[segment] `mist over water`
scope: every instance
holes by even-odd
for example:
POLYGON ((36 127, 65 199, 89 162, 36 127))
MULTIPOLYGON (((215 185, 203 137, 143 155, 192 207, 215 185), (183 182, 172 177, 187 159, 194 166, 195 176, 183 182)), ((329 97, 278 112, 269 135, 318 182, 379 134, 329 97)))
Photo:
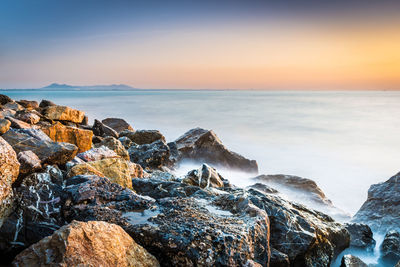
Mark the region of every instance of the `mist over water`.
MULTIPOLYGON (((332 92, 222 91, 194 91, 147 90, 126 92, 95 92, 79 91, 61 92, 39 91, 12 91, 2 92, 13 98, 35 100, 48 99, 58 104, 70 106, 85 111, 91 121, 95 118, 119 117, 125 119, 136 129, 158 129, 165 135, 168 141, 172 141, 191 128, 198 127, 213 129, 228 148, 249 158, 257 160, 261 174, 291 174, 314 180, 337 207, 351 213, 356 212, 367 197, 367 190, 371 184, 385 181, 400 170, 399 162, 400 158, 400 115, 400 92, 332 92)), ((223 170, 223 176, 240 187, 249 184, 248 176, 223 170)), ((182 174, 187 169, 181 169, 182 174)))

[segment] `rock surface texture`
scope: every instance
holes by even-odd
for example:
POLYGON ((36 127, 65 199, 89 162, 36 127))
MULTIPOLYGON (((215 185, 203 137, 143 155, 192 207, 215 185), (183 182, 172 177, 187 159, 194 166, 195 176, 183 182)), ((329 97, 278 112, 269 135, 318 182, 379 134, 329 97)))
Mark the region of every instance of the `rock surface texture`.
POLYGON ((44 109, 44 115, 48 118, 52 120, 65 121, 76 123, 81 123, 83 120, 85 115, 84 112, 70 108, 71 107, 61 106, 50 106, 52 105, 48 106, 44 109))
POLYGON ((355 256, 351 255, 344 255, 342 259, 340 267, 367 267, 368 265, 362 261, 362 260, 355 256))
POLYGON ((118 133, 123 132, 121 131, 128 130, 133 131, 133 129, 125 120, 118 118, 109 118, 102 120, 102 123, 107 126, 111 128, 117 132, 118 133))

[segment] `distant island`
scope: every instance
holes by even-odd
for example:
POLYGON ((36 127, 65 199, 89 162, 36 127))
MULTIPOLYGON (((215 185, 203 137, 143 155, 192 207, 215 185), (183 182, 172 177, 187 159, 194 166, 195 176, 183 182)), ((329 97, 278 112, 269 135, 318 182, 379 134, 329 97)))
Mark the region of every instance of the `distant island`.
POLYGON ((0 91, 5 90, 36 90, 57 91, 69 91, 67 90, 76 91, 108 91, 112 90, 119 91, 142 90, 137 88, 136 88, 123 84, 100 85, 90 85, 88 86, 74 85, 55 83, 53 83, 49 85, 44 87, 38 88, 32 88, 10 89, 0 89, 0 91))

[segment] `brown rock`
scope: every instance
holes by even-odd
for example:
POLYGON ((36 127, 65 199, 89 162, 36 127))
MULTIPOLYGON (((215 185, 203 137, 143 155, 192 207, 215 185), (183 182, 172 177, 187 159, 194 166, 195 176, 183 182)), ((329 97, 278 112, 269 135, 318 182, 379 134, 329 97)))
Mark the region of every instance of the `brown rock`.
POLYGON ((0 134, 2 134, 6 133, 9 129, 11 125, 11 122, 8 120, 4 119, 0 119, 0 134))
POLYGON ((139 130, 134 132, 132 131, 125 131, 120 134, 120 136, 125 136, 129 138, 130 140, 139 145, 146 144, 150 144, 158 140, 163 140, 161 141, 166 142, 166 140, 164 136, 157 130, 139 130))
POLYGON ((4 117, 11 122, 11 127, 17 129, 27 129, 31 128, 31 126, 30 124, 20 120, 10 117, 6 116, 8 117, 4 117))
POLYGON ((109 136, 101 140, 101 142, 95 144, 95 147, 98 147, 105 146, 114 151, 122 158, 128 160, 130 160, 129 153, 118 139, 109 136))
POLYGON ((47 100, 42 100, 39 105, 39 107, 44 108, 50 106, 57 106, 56 104, 51 101, 47 100))
POLYGON ((135 242, 121 227, 114 224, 98 221, 80 222, 74 221, 68 225, 64 226, 49 236, 43 239, 22 252, 16 257, 13 263, 16 266, 91 266, 95 267, 102 266, 117 266, 148 267, 159 266, 157 259, 135 242))
POLYGON ((1 94, 0 95, 0 105, 4 105, 10 102, 13 102, 13 100, 9 97, 5 95, 1 94))
POLYGON ((30 124, 36 124, 40 121, 40 117, 39 115, 32 112, 17 112, 16 117, 17 119, 30 124))
POLYGON ((67 121, 73 122, 76 123, 81 123, 83 120, 85 115, 84 112, 77 110, 71 108, 66 106, 47 106, 44 111, 44 115, 48 118, 52 120, 67 121))
POLYGON ((94 148, 91 149, 82 153, 80 153, 76 156, 86 162, 100 160, 107 158, 119 158, 120 156, 114 151, 107 147, 103 145, 102 146, 94 148))
POLYGON ((78 153, 86 151, 90 149, 92 145, 93 132, 89 130, 86 130, 74 127, 66 126, 58 122, 57 123, 49 127, 42 128, 42 131, 51 138, 54 142, 64 142, 73 144, 78 147, 78 153))
POLYGON ((69 171, 68 170, 67 177, 70 178, 79 175, 96 175, 100 177, 105 177, 104 174, 99 171, 98 170, 87 163, 82 163, 74 165, 69 171))
POLYGON ((118 138, 119 135, 118 134, 115 130, 99 121, 95 119, 94 124, 92 128, 95 135, 97 136, 106 137, 110 136, 113 137, 118 138))
POLYGON ((12 186, 13 182, 17 179, 19 173, 19 169, 20 165, 17 159, 17 155, 13 149, 4 139, 0 137, 0 227, 3 223, 4 219, 8 216, 10 211, 13 194, 12 186))
POLYGON ((113 129, 118 133, 123 132, 121 131, 128 130, 133 131, 133 129, 125 120, 118 118, 107 118, 103 120, 102 119, 102 123, 107 126, 113 129))
POLYGON ((17 157, 20 164, 21 164, 20 169, 20 174, 26 175, 27 174, 32 173, 42 168, 41 163, 41 162, 39 158, 36 154, 31 151, 21 151, 23 152, 19 152, 17 157))
POLYGON ((25 108, 27 108, 34 109, 39 108, 39 105, 37 101, 21 100, 16 102, 25 108))

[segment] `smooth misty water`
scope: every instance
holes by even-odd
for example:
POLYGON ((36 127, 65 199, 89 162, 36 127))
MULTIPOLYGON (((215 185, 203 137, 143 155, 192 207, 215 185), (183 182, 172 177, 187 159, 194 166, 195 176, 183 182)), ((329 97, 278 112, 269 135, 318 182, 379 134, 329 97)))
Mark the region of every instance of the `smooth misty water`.
MULTIPOLYGON (((159 129, 169 140, 173 140, 191 128, 198 127, 213 129, 229 148, 247 157, 257 160, 262 174, 292 174, 315 180, 327 195, 339 207, 352 213, 356 212, 367 196, 367 190, 371 184, 385 181, 400 170, 400 104, 400 92, 314 92, 228 91, 194 91, 148 90, 125 92, 86 92, 82 91, 64 92, 34 91, 7 91, 6 94, 15 99, 30 99, 37 100, 46 99, 86 111, 90 118, 120 117, 126 119, 136 129, 159 129)), ((244 185, 249 182, 245 175, 231 175, 236 184, 244 185)))

